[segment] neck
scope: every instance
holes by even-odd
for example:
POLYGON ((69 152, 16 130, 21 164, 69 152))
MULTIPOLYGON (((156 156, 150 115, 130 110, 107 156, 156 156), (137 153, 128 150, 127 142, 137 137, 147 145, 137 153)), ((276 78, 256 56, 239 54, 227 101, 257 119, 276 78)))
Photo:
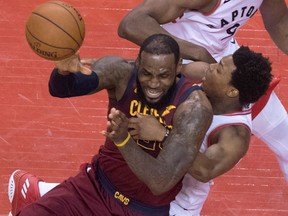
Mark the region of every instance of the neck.
POLYGON ((236 99, 232 99, 228 98, 230 99, 217 99, 212 100, 210 99, 211 104, 213 109, 213 114, 216 115, 221 115, 236 112, 242 111, 243 108, 239 102, 238 98, 236 99))

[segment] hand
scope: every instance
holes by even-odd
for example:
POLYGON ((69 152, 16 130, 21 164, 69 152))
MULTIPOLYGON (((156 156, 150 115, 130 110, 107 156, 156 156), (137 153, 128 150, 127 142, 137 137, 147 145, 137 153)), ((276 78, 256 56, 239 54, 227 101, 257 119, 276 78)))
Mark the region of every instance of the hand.
POLYGON ((131 118, 130 117, 128 126, 130 130, 130 133, 134 140, 136 139, 147 140, 153 140, 161 142, 163 139, 166 132, 166 128, 153 116, 151 115, 145 116, 138 113, 137 114, 137 118, 131 118))
POLYGON ((90 75, 92 73, 91 69, 84 66, 85 62, 84 61, 84 65, 80 60, 79 51, 72 56, 63 60, 59 61, 55 61, 55 67, 59 69, 58 70, 60 74, 65 75, 71 73, 76 73, 80 71, 82 73, 86 75, 90 75))
POLYGON ((99 60, 100 59, 95 58, 91 59, 92 58, 88 59, 81 59, 81 62, 83 65, 91 67, 95 62, 99 60))
POLYGON ((109 119, 107 123, 108 130, 106 131, 102 131, 102 134, 109 138, 115 143, 121 143, 127 138, 128 132, 128 119, 125 114, 120 111, 115 109, 116 108, 112 108, 109 113, 108 118, 109 119))

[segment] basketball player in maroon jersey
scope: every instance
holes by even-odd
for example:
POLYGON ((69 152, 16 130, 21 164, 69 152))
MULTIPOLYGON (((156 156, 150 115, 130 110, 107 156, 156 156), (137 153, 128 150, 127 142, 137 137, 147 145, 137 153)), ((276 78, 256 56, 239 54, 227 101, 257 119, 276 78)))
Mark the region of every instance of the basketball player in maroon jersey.
MULTIPOLYGON (((128 161, 130 168, 131 166, 135 168, 134 172, 140 179, 142 181, 147 185, 152 192, 157 194, 161 194, 167 190, 166 185, 167 184, 162 185, 163 181, 164 180, 159 177, 161 177, 161 173, 166 173, 168 172, 164 170, 167 169, 170 171, 169 165, 167 168, 165 161, 165 157, 161 156, 157 156, 156 165, 155 163, 155 159, 152 157, 149 158, 149 154, 144 153, 141 148, 142 148, 143 144, 139 138, 135 138, 136 142, 137 140, 138 145, 132 145, 137 148, 136 149, 136 150, 130 147, 129 148, 128 142, 132 141, 130 138, 130 134, 126 137, 126 133, 125 136, 126 138, 122 138, 122 140, 115 140, 116 145, 125 156, 128 161), (147 159, 148 158, 147 162, 143 164, 143 161, 147 159), (160 162, 162 163, 157 162, 158 158, 159 157, 160 157, 160 162), (131 154, 132 151, 135 154, 131 154), (141 172, 139 177, 139 171, 141 172), (151 177, 151 174, 155 174, 153 175, 151 177), (150 178, 153 177, 154 175, 154 178, 150 178), (163 162, 161 161, 164 160, 163 162)), ((230 74, 233 70, 234 64, 231 64, 232 57, 231 56, 224 59, 222 64, 224 64, 226 69, 218 75, 217 76, 215 75, 219 73, 215 73, 211 71, 211 76, 215 77, 213 79, 209 77, 209 80, 207 76, 207 85, 210 86, 210 90, 214 91, 213 87, 216 83, 226 89, 229 90, 229 97, 235 97, 233 100, 236 102, 228 102, 234 104, 234 106, 239 103, 238 94, 238 92, 231 84, 227 85, 230 81, 230 74), (214 80, 218 80, 217 82, 214 80), (227 86, 231 86, 231 90, 230 87, 227 86), (222 85, 219 84, 222 83, 222 85), (213 85, 211 84, 214 83, 213 85)), ((166 141, 162 138, 166 136, 165 132, 167 129, 172 127, 173 126, 169 124, 167 125, 168 121, 164 121, 162 120, 167 120, 167 118, 162 118, 162 116, 170 115, 170 114, 175 108, 175 106, 168 106, 163 113, 163 115, 159 116, 156 110, 153 110, 151 114, 150 115, 149 109, 144 109, 143 112, 139 109, 130 109, 129 113, 133 113, 132 117, 133 116, 135 116, 139 114, 144 115, 156 116, 160 122, 167 127, 165 131, 165 126, 164 129, 164 135, 161 131, 159 132, 160 138, 157 136, 152 140, 157 140, 159 141, 154 141, 151 143, 160 143, 158 144, 165 142, 166 147, 166 143, 170 143, 169 139, 172 137, 168 137, 166 141)), ((261 88, 255 86, 257 86, 258 85, 252 85, 253 87, 258 89, 258 91, 253 91, 254 92, 253 96, 251 95, 250 94, 251 90, 247 89, 244 85, 240 88, 241 85, 238 86, 237 82, 233 84, 237 85, 243 95, 240 100, 242 105, 243 102, 245 104, 258 99, 265 91, 268 87, 271 76, 270 72, 269 67, 267 69, 268 70, 258 70, 257 74, 262 71, 266 73, 265 78, 266 76, 266 81, 265 83, 263 79, 262 81, 264 85, 261 84, 261 88)), ((246 56, 244 59, 245 59, 249 58, 253 63, 252 56, 257 57, 257 55, 253 54, 249 49, 245 49, 243 48, 241 53, 239 50, 239 56, 234 58, 241 62, 243 57, 246 56), (242 56, 242 58, 238 57, 242 56), (250 53, 251 57, 249 55, 250 53)), ((16 172, 15 177, 17 177, 21 172, 22 177, 23 181, 17 181, 20 179, 16 178, 14 180, 15 184, 17 184, 18 188, 18 190, 22 188, 21 186, 21 182, 28 180, 32 183, 32 179, 31 175, 27 174, 22 175, 24 173, 20 171, 20 172, 16 172)), ((130 201, 130 199, 124 196, 118 191, 116 191, 114 195, 114 199, 119 199, 125 203, 128 204, 130 201)), ((182 146, 176 145, 173 154, 169 157, 175 157, 175 155, 174 154, 181 153, 181 151, 176 151, 176 149, 180 148, 180 150, 182 146)), ((227 166, 233 166, 233 163, 235 163, 235 156, 229 156, 232 157, 233 161, 232 160, 232 165, 227 163, 227 159, 226 157, 225 169, 228 170, 227 166)), ((260 61, 264 66, 268 64, 268 66, 269 66, 269 62, 265 63, 265 59, 261 58, 259 60, 263 59, 264 60, 260 61)), ((249 130, 245 131, 245 135, 248 139, 247 138, 248 141, 250 136, 249 134, 249 130)), ((31 191, 31 187, 35 188, 39 187, 34 185, 30 187, 25 191, 31 191)), ((17 202, 12 202, 12 213, 13 211, 13 205, 15 209, 17 202)), ((214 176, 215 178, 216 173, 212 172, 214 173, 210 173, 210 178, 214 176)), ((130 105, 130 108, 135 108, 136 101, 133 101, 133 106, 131 107, 130 105)), ((111 189, 109 186, 108 188, 106 184, 103 186, 106 186, 106 190, 111 191, 111 189)), ((97 64, 92 66, 93 69, 94 67, 96 72, 97 70, 97 64)), ((215 69, 212 70, 216 72, 216 65, 210 67, 215 69)), ((135 137, 135 133, 131 131, 131 136, 135 137)), ((100 178, 104 177, 100 171, 99 176, 100 178)), ((48 193, 48 195, 43 197, 51 197, 51 193, 48 193)), ((21 196, 16 194, 15 200, 21 196)), ((237 105, 237 110, 240 109, 241 105, 237 105)), ((218 112, 215 106, 214 114, 218 112)), ((175 133, 174 128, 171 133, 173 138, 173 133, 175 133)), ((32 194, 28 192, 27 194, 26 192, 27 197, 26 198, 30 195, 32 194)), ((212 93, 208 93, 211 97, 212 100, 212 93)), ((165 178, 166 182, 171 180, 165 178)), ((256 84, 257 84, 261 83, 256 79, 257 80, 256 84)), ((145 137, 144 137, 141 139, 150 139, 145 137)), ((207 88, 205 88, 207 92, 205 93, 209 92, 207 88)), ((145 212, 150 215, 151 212, 145 212)), ((252 79, 250 79, 250 82, 253 82, 252 79)), ((244 145, 249 144, 249 141, 244 145)), ((134 206, 133 202, 131 206, 132 207, 134 206)), ((69 65, 71 66, 71 62, 69 62, 69 65)), ((245 152, 246 146, 244 149, 244 154, 245 152)), ((90 167, 89 166, 88 171, 90 171, 90 167)), ((219 175, 219 168, 217 172, 219 175)), ((62 71, 62 73, 67 73, 63 71, 62 71)), ((146 144, 149 141, 145 141, 146 144)), ((116 171, 116 175, 120 175, 117 173, 116 171)), ((122 215, 121 211, 119 214, 122 215)), ((224 105, 226 106, 224 107, 230 107, 228 106, 224 105)), ((145 94, 142 95, 145 97, 145 94)), ((20 202, 17 203, 20 205, 20 202)), ((243 63, 239 63, 240 65, 243 63)), ((64 70, 68 70, 67 68, 64 70)), ((150 124, 148 128, 151 126, 150 124)), ((245 128, 244 126, 244 130, 246 130, 245 128)), ((237 155, 239 155, 239 153, 238 152, 237 155)), ((142 213, 146 215, 144 212, 142 213)), ((154 94, 151 95, 155 95, 155 92, 154 94)), ((186 128, 185 130, 182 131, 186 131, 186 128)), ((239 148, 237 151, 238 151, 239 152, 239 148)), ((148 149, 145 150, 148 151, 148 149)), ((159 214, 159 212, 156 213, 159 214)), ((259 65, 261 64, 256 64, 259 65)), ((243 79, 243 74, 242 77, 243 79)), ((19 198, 18 201, 20 200, 19 198)), ((146 211, 148 210, 147 208, 146 211)))
MULTIPOLYGON (((165 163, 165 169, 159 170, 151 169, 152 174, 159 177, 158 180, 161 186, 142 181, 131 171, 118 148, 124 144, 121 136, 115 143, 111 139, 106 139, 105 143, 94 157, 91 164, 87 164, 77 176, 70 178, 59 185, 35 202, 25 207, 18 215, 41 216, 54 214, 63 216, 68 215, 129 215, 133 216, 148 215, 160 216, 169 214, 170 203, 175 197, 181 188, 181 182, 182 178, 192 164, 212 120, 212 110, 211 105, 205 94, 198 85, 194 85, 183 76, 178 79, 179 53, 179 47, 176 41, 169 36, 162 34, 152 36, 143 43, 136 62, 131 62, 119 57, 105 57, 98 60, 93 64, 93 73, 81 64, 78 55, 56 63, 56 67, 52 72, 49 83, 50 94, 57 97, 70 97, 91 94, 107 88, 109 100, 109 110, 113 107, 117 108, 130 117, 134 116, 138 113, 153 115, 169 127, 173 123, 174 131, 164 148, 160 142, 137 140, 141 152, 154 158, 161 163, 165 163), (186 128, 184 132, 181 128, 186 128)), ((12 214, 16 215, 17 211, 12 209, 12 214)))

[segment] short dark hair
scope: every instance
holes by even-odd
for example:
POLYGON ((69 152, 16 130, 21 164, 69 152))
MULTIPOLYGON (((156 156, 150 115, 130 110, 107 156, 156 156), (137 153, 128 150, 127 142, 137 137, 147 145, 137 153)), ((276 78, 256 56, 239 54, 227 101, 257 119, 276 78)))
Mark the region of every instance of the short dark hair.
POLYGON ((250 103, 256 102, 261 96, 265 94, 273 77, 271 73, 272 68, 271 67, 271 63, 268 58, 264 57, 261 53, 257 53, 251 50, 246 46, 242 46, 232 55, 234 64, 236 66, 236 70, 232 74, 231 84, 238 89, 239 93, 239 100, 241 105, 246 106, 250 103))
POLYGON ((162 54, 171 54, 173 53, 175 57, 175 61, 176 65, 179 61, 180 57, 180 51, 179 46, 175 39, 174 40, 171 36, 164 34, 154 34, 145 39, 141 46, 138 57, 140 61, 141 59, 141 53, 144 51, 151 54, 161 55, 162 54))

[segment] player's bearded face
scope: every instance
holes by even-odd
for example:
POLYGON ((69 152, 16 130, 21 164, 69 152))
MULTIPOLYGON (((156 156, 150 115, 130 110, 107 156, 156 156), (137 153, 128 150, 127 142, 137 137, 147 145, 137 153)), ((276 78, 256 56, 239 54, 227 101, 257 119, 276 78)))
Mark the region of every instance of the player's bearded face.
POLYGON ((161 97, 161 99, 156 102, 151 102, 146 99, 146 95, 144 93, 139 81, 138 77, 136 78, 137 88, 137 95, 138 99, 141 103, 146 105, 151 108, 158 109, 164 108, 165 107, 169 105, 169 101, 170 102, 174 92, 175 92, 176 86, 176 77, 172 85, 168 90, 166 94, 161 97))
POLYGON ((153 54, 143 51, 141 55, 141 59, 137 63, 137 80, 136 78, 137 86, 137 91, 138 99, 141 103, 153 108, 157 109, 162 108, 167 106, 171 99, 175 90, 176 82, 177 68, 177 64, 175 64, 175 58, 174 54, 153 54))

